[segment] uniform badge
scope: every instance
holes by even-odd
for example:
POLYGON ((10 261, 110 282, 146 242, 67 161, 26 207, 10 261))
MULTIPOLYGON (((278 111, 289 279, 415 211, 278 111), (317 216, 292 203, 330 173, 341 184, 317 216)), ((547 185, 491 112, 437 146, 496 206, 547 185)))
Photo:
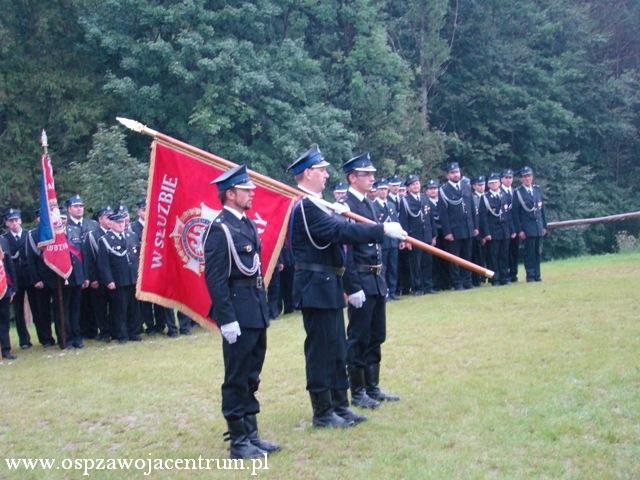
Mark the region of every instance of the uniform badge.
POLYGON ((245 252, 250 253, 252 251, 252 247, 249 243, 247 246, 246 244, 244 248, 245 252))
POLYGON ((184 263, 184 267, 199 275, 204 271, 204 245, 205 235, 210 225, 214 220, 220 224, 220 218, 217 218, 220 212, 209 207, 202 203, 200 207, 194 207, 183 212, 176 220, 175 228, 171 234, 178 254, 184 263))

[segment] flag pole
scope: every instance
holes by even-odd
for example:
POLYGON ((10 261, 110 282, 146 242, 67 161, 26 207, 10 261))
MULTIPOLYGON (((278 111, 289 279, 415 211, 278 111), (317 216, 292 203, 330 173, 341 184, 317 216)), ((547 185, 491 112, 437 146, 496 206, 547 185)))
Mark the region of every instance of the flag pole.
MULTIPOLYGON (((58 342, 61 349, 66 349, 66 337, 64 316, 64 312, 62 284, 62 280, 60 276, 56 274, 57 280, 57 295, 58 305, 59 323, 58 342)), ((48 156, 48 139, 45 131, 43 128, 41 136, 41 143, 43 151, 43 155, 48 156)))
MULTIPOLYGON (((120 117, 116 117, 117 121, 129 129, 151 137, 167 145, 172 146, 210 161, 220 166, 228 169, 237 166, 236 164, 204 150, 198 148, 152 129, 135 120, 120 117)), ((414 238, 408 236, 404 241, 419 249, 481 275, 490 278, 494 277, 494 272, 490 270, 414 238)), ((293 197, 306 196, 306 193, 255 171, 247 170, 253 180, 293 197)), ((375 224, 375 221, 351 212, 345 212, 341 214, 359 223, 375 224)), ((333 209, 332 204, 320 199, 326 207, 333 209)))

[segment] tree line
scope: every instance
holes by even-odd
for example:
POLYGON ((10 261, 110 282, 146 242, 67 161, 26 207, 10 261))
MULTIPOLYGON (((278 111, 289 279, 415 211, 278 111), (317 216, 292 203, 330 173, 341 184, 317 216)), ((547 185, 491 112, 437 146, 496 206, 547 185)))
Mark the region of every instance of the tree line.
MULTIPOLYGON (((332 165, 332 182, 341 177, 338 166, 356 153, 370 151, 381 175, 418 173, 424 178, 441 177, 443 163, 457 160, 468 177, 530 164, 546 194, 549 221, 594 216, 639 209, 640 163, 636 160, 640 145, 640 3, 629 0, 571 2, 567 0, 271 0, 241 1, 201 0, 0 0, 0 79, 0 207, 22 206, 28 219, 36 207, 40 129, 47 129, 60 198, 79 191, 91 207, 122 201, 131 203, 144 193, 150 139, 126 134, 115 123, 115 116, 130 117, 170 135, 281 180, 288 180, 284 168, 312 143, 318 143, 332 165)), ((601 225, 582 229, 557 230, 547 242, 546 255, 560 256, 611 251, 619 225, 601 225)), ((637 225, 627 224, 623 227, 637 233, 637 225)))

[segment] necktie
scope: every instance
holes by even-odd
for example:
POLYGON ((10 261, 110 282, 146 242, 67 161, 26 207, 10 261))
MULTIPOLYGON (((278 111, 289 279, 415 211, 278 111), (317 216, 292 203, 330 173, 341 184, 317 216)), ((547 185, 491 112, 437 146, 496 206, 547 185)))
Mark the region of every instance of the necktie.
POLYGON ((20 236, 19 235, 15 235, 15 240, 18 241, 20 240, 20 236))

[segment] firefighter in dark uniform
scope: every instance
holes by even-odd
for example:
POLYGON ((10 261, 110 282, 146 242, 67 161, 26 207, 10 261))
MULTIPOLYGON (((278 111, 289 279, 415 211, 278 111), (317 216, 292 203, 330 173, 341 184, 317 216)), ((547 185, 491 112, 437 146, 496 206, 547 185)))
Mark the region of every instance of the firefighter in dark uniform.
MULTIPOLYGON (((52 319, 51 312, 51 291, 45 287, 44 283, 41 279, 41 272, 48 270, 42 259, 41 252, 37 247, 38 239, 38 232, 37 227, 27 232, 24 250, 25 248, 27 280, 28 283, 27 294, 39 342, 46 348, 55 345, 57 341, 52 337, 51 323, 52 319)), ((39 223, 39 208, 36 212, 36 223, 39 223)))
MULTIPOLYGON (((437 236, 434 217, 431 212, 431 204, 425 195, 421 193, 421 184, 418 176, 410 174, 405 182, 407 189, 407 195, 402 199, 400 209, 400 221, 403 227, 411 237, 415 238, 431 245, 435 245, 437 236)), ((411 287, 414 295, 419 295, 435 293, 433 282, 433 259, 432 255, 406 244, 405 249, 410 250, 410 267, 411 287)))
POLYGON ((25 242, 26 240, 27 232, 22 229, 21 210, 14 208, 9 208, 5 215, 5 224, 8 230, 4 235, 10 250, 5 253, 10 255, 16 272, 16 277, 14 281, 15 296, 12 302, 13 306, 15 322, 19 340, 20 349, 27 349, 32 346, 30 335, 26 326, 24 310, 24 303, 26 290, 29 286, 27 274, 25 242))
MULTIPOLYGON (((446 249, 450 253, 469 261, 471 260, 471 239, 478 234, 474 212, 473 202, 470 189, 468 185, 460 181, 460 169, 457 162, 452 162, 447 167, 448 182, 440 187, 440 194, 439 209, 446 249)), ((472 288, 471 272, 460 267, 456 264, 450 262, 449 269, 451 281, 455 290, 468 289, 472 288)))
POLYGON ((84 241, 86 254, 85 257, 85 263, 87 278, 90 282, 89 294, 91 298, 91 304, 94 309, 94 314, 98 331, 98 340, 108 343, 111 339, 111 330, 109 308, 109 302, 110 298, 106 286, 100 283, 98 272, 99 241, 101 237, 110 231, 110 223, 109 216, 114 213, 110 206, 106 206, 97 211, 98 225, 98 229, 88 232, 84 241))
POLYGON ((485 242, 487 249, 488 268, 494 271, 494 277, 490 280, 494 286, 507 285, 510 281, 508 257, 510 236, 513 227, 509 214, 509 206, 507 194, 500 189, 500 174, 494 173, 489 176, 487 184, 489 189, 482 197, 479 206, 480 236, 485 242))
MULTIPOLYGON (((403 284, 408 282, 402 278, 403 274, 407 278, 408 266, 407 257, 409 254, 408 250, 404 250, 404 244, 402 244, 403 249, 398 248, 396 267, 393 274, 395 282, 394 281, 395 289, 390 291, 390 294, 393 293, 393 299, 398 300, 400 299, 401 290, 404 286, 403 284)), ((399 195, 400 186, 402 185, 402 181, 398 175, 394 175, 388 179, 389 191, 387 199, 393 206, 398 214, 398 222, 402 196, 399 195)), ((389 289, 392 286, 388 283, 389 289)))
POLYGON ((347 427, 366 419, 349 409, 347 391, 349 387, 346 372, 346 344, 343 315, 344 301, 344 290, 342 278, 345 268, 345 254, 342 244, 369 243, 381 243, 385 234, 402 240, 406 235, 397 222, 371 225, 349 223, 333 212, 345 212, 349 208, 336 202, 331 209, 322 199, 322 193, 329 175, 326 169, 328 164, 317 146, 313 146, 289 166, 300 189, 309 194, 294 206, 292 214, 291 234, 295 265, 293 293, 294 307, 301 308, 306 335, 304 347, 306 364, 307 389, 310 395, 313 411, 313 425, 317 427, 347 427))
MULTIPOLYGON (((28 291, 29 295, 33 294, 35 302, 34 320, 40 342, 46 347, 56 343, 52 336, 51 323, 53 319, 58 344, 61 349, 66 347, 66 343, 62 343, 62 333, 60 329, 60 321, 58 297, 57 291, 59 282, 61 278, 50 268, 46 264, 43 258, 42 249, 37 246, 39 240, 37 228, 29 231, 25 246, 27 254, 27 268, 29 283, 33 288, 28 291)), ((62 221, 62 209, 60 215, 62 221)))
POLYGON ((541 281, 540 263, 541 259, 541 241, 546 232, 547 225, 542 192, 539 186, 533 184, 533 170, 527 166, 521 170, 521 185, 514 191, 513 210, 513 221, 515 230, 519 236, 520 240, 524 242, 524 254, 526 277, 527 282, 536 281, 541 281))
POLYGON ((231 458, 252 458, 279 450, 280 446, 259 438, 256 415, 260 412, 260 405, 256 397, 267 346, 268 309, 260 264, 260 240, 256 226, 244 213, 252 207, 255 186, 250 179, 245 165, 239 165, 217 177, 212 183, 217 186, 219 199, 224 208, 209 228, 205 242, 205 274, 207 286, 212 300, 210 315, 218 324, 223 340, 222 345, 225 373, 222 388, 222 412, 227 422, 231 458))
MULTIPOLYGON (((173 310, 150 302, 138 301, 141 319, 146 328, 145 332, 149 335, 153 335, 157 333, 163 333, 166 325, 169 333, 173 332, 174 336, 177 332, 173 315, 173 310)), ((137 217, 135 221, 131 223, 131 231, 136 235, 138 252, 141 252, 141 242, 142 244, 146 215, 146 200, 141 200, 136 203, 136 213, 137 217)))
POLYGON ((135 297, 135 287, 138 271, 139 255, 136 237, 132 232, 126 231, 125 218, 124 214, 120 212, 114 212, 109 217, 111 230, 102 236, 99 241, 99 246, 97 267, 99 282, 106 287, 110 301, 110 311, 112 324, 111 336, 123 344, 129 341, 141 341, 139 309, 135 297))
MULTIPOLYGON (((444 236, 442 230, 442 225, 440 218, 439 202, 440 202, 439 194, 440 182, 436 179, 429 179, 426 184, 425 189, 427 197, 430 203, 431 211, 434 220, 436 237, 436 247, 443 250, 446 250, 444 236)), ((433 257, 433 270, 434 290, 438 291, 451 289, 449 279, 449 269, 448 262, 438 257, 433 257)))
MULTIPOLYGON (((99 227, 98 223, 94 220, 90 218, 84 218, 85 208, 84 200, 77 194, 64 201, 68 216, 67 220, 67 224, 79 228, 82 241, 84 242, 89 232, 96 231, 99 227)), ((96 312, 96 308, 92 303, 93 296, 90 290, 84 289, 81 295, 81 305, 77 308, 81 308, 80 321, 80 326, 82 334, 85 338, 96 338, 98 331, 96 312)))
POLYGON ((87 246, 83 241, 83 236, 82 227, 75 222, 72 222, 68 219, 65 229, 72 265, 72 272, 68 279, 64 282, 63 293, 63 298, 65 325, 65 332, 67 345, 76 348, 84 348, 80 324, 81 312, 81 306, 83 299, 82 293, 89 285, 89 279, 87 278, 84 260, 90 252, 86 251, 87 246))
MULTIPOLYGON (((384 269, 384 274, 388 289, 388 294, 387 299, 391 301, 400 300, 396 293, 397 285, 397 276, 399 245, 399 240, 385 237, 382 244, 382 262, 384 269)), ((373 203, 376 209, 377 219, 378 223, 393 222, 399 222, 399 213, 394 204, 388 197, 389 189, 388 180, 382 179, 376 183, 378 196, 373 203)))
MULTIPOLYGON (((485 186, 486 180, 484 176, 478 176, 471 180, 471 186, 473 190, 473 195, 474 213, 476 217, 476 225, 479 225, 479 210, 481 201, 485 191, 485 186)), ((485 242, 480 234, 473 237, 472 242, 472 263, 486 267, 486 247, 485 242)), ((472 282, 474 286, 479 286, 485 282, 485 277, 473 271, 472 276, 472 282)))
MULTIPOLYGON (((383 393, 379 386, 379 380, 381 357, 381 346, 386 338, 386 304, 387 287, 383 272, 381 242, 347 244, 346 269, 344 276, 344 287, 348 296, 347 363, 353 405, 365 408, 377 408, 381 401, 397 401, 399 397, 383 393)), ((349 184, 347 195, 345 202, 352 212, 377 222, 376 208, 367 196, 373 185, 375 169, 372 165, 369 152, 357 156, 344 163, 342 167, 349 184)))
MULTIPOLYGON (((518 265, 519 257, 519 238, 515 230, 510 232, 509 253, 509 278, 510 282, 517 282, 518 265)), ((514 200, 512 183, 514 173, 512 169, 508 168, 503 171, 501 175, 501 188, 507 196, 508 207, 507 218, 510 225, 513 226, 513 200, 514 200)))
POLYGON ((5 286, 4 291, 0 291, 0 347, 2 359, 13 360, 17 357, 11 353, 11 349, 10 336, 9 332, 10 328, 10 304, 14 298, 15 290, 14 286, 15 284, 16 273, 13 266, 13 262, 9 253, 9 246, 4 238, 0 235, 0 268, 2 268, 1 276, 3 277, 5 286))
POLYGON ((341 182, 336 183, 335 187, 334 185, 333 193, 335 200, 339 202, 344 200, 344 197, 345 199, 348 188, 348 187, 346 183, 341 181, 341 182))

